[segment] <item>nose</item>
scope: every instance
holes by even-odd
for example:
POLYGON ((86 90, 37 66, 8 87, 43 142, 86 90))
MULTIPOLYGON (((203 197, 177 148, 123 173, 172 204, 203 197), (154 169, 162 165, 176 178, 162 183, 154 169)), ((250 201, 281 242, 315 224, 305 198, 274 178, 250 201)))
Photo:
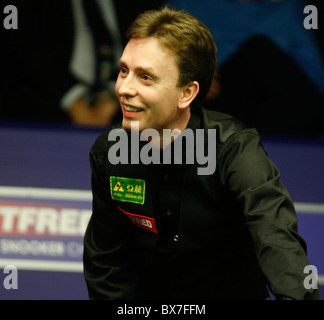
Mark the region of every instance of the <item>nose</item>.
POLYGON ((116 91, 119 96, 123 96, 127 97, 128 96, 132 97, 136 95, 137 93, 136 85, 135 80, 129 73, 125 78, 119 76, 117 81, 116 84, 116 91))

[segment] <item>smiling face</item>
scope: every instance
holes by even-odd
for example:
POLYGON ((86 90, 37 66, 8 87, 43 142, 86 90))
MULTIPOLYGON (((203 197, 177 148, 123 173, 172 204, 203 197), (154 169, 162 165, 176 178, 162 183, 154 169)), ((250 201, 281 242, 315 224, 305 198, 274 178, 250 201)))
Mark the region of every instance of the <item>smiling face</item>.
POLYGON ((171 50, 161 45, 157 39, 150 37, 146 38, 134 38, 129 41, 120 60, 120 72, 116 84, 116 92, 119 99, 123 114, 123 127, 127 130, 131 130, 131 121, 139 121, 139 132, 151 128, 155 129, 161 134, 163 129, 176 129, 184 130, 190 118, 190 103, 195 98, 199 91, 199 87, 198 83, 192 83, 182 88, 177 86, 179 77, 179 73, 176 61, 176 54, 171 50))

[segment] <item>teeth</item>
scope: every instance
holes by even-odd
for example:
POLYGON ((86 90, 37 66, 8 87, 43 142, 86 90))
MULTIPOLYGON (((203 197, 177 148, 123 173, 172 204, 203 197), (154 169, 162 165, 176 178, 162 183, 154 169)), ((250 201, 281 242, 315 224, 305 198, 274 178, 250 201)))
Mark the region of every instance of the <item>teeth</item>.
POLYGON ((143 110, 141 109, 130 106, 128 106, 124 105, 124 109, 127 111, 132 112, 139 112, 143 110))

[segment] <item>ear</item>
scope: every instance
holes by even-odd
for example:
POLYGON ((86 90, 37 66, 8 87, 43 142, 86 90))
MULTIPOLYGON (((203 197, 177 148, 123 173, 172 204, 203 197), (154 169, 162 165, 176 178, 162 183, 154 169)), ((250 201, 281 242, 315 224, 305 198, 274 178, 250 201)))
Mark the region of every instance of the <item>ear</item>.
POLYGON ((195 99, 199 92, 199 84, 197 81, 193 81, 186 85, 183 89, 181 97, 179 100, 178 106, 180 109, 184 109, 190 106, 190 105, 194 99, 195 99))

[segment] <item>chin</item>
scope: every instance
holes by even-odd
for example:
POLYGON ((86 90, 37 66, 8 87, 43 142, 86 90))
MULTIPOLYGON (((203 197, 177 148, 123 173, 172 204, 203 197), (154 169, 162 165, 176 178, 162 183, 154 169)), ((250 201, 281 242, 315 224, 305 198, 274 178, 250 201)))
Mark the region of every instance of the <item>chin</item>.
POLYGON ((132 130, 131 129, 131 121, 123 119, 122 124, 123 128, 128 131, 132 130))

